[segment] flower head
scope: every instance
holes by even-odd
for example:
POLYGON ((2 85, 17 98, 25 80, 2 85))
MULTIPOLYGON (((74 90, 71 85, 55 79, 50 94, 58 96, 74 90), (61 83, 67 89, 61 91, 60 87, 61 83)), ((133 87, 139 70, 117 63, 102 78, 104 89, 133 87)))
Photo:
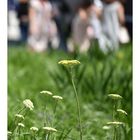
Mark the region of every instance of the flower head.
POLYGON ((121 109, 117 109, 117 112, 127 115, 127 112, 121 109))
POLYGON ((64 98, 60 96, 55 96, 57 95, 51 97, 57 100, 62 100, 64 98))
POLYGON ((38 130, 38 128, 36 127, 31 127, 30 130, 34 132, 37 132, 38 130))
POLYGON ((117 94, 109 94, 108 97, 110 97, 112 99, 117 100, 122 99, 122 96, 121 96, 117 94))
POLYGON ((56 132, 58 131, 54 128, 50 127, 43 127, 43 131, 44 130, 48 132, 56 132))
POLYGON ((105 126, 102 127, 102 129, 107 130, 111 129, 110 128, 110 127, 105 125, 105 126))
POLYGON ((48 91, 42 91, 39 93, 44 94, 53 95, 52 92, 48 91))
POLYGON ((124 57, 124 53, 123 52, 119 52, 118 51, 117 56, 119 59, 123 59, 124 57))
POLYGON ((10 136, 13 134, 11 133, 13 132, 9 131, 6 133, 10 136))
POLYGON ((18 123, 18 126, 20 127, 24 127, 26 126, 22 123, 18 123))
POLYGON ((75 66, 80 64, 81 63, 77 60, 62 60, 57 63, 59 64, 70 67, 75 66))
POLYGON ((24 116, 20 114, 15 114, 15 117, 20 119, 24 119, 24 116))
POLYGON ((29 110, 33 110, 34 106, 31 100, 27 99, 26 98, 23 102, 23 104, 26 106, 24 107, 31 109, 29 110))
POLYGON ((108 122, 107 125, 123 125, 125 123, 121 122, 113 121, 115 122, 108 122))

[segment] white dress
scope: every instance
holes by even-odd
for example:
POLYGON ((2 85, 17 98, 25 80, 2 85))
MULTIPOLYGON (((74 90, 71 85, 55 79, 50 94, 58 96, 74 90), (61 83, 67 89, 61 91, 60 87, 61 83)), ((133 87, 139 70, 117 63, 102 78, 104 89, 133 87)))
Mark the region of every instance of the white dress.
POLYGON ((31 16, 29 31, 30 29, 30 33, 28 43, 29 47, 30 47, 39 52, 46 50, 47 48, 48 41, 49 41, 53 40, 53 38, 57 37, 57 31, 55 23, 53 22, 51 18, 52 10, 52 4, 51 6, 50 2, 44 2, 43 4, 38 0, 31 0, 30 3, 30 5, 34 10, 35 15, 32 18, 31 16))
POLYGON ((102 21, 103 33, 104 33, 107 46, 111 48, 109 49, 115 49, 119 47, 119 37, 120 25, 118 16, 118 12, 117 11, 119 7, 119 2, 116 1, 110 4, 108 4, 104 3, 103 6, 103 17, 102 21))
MULTIPOLYGON (((101 50, 106 51, 105 38, 103 34, 101 20, 96 14, 97 13, 93 10, 92 9, 90 16, 90 24, 93 28, 94 32, 94 38, 98 40, 98 43, 101 50)), ((102 12, 103 8, 103 4, 101 0, 94 0, 94 6, 101 10, 102 12)))
MULTIPOLYGON (((92 10, 91 14, 90 15, 90 23, 92 26, 94 30, 94 37, 98 39, 100 38, 102 31, 101 22, 97 15, 96 15, 95 11, 92 10)), ((94 5, 101 10, 103 9, 103 5, 101 1, 102 0, 94 0, 94 5)))

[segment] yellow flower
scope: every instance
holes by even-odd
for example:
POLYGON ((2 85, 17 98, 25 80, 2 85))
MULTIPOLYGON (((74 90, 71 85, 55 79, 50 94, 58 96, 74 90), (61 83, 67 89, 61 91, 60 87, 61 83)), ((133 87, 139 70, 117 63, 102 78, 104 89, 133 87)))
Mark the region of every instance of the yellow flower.
POLYGON ((112 99, 116 100, 121 99, 122 99, 122 96, 121 96, 117 94, 109 94, 108 96, 112 99))
POLYGON ((15 114, 15 117, 20 119, 24 119, 24 116, 20 114, 15 114))
POLYGON ((117 112, 127 115, 127 112, 121 109, 117 109, 117 112))
POLYGON ((29 110, 33 110, 34 106, 31 100, 27 99, 23 101, 23 104, 26 106, 24 107, 31 109, 29 110))
POLYGON ((18 126, 20 127, 24 127, 26 126, 22 123, 18 123, 18 126))
POLYGON ((54 128, 50 127, 43 127, 43 130, 46 130, 48 132, 56 132, 58 131, 54 128))
POLYGON ((81 63, 77 60, 62 60, 57 63, 59 64, 70 67, 75 66, 80 64, 81 63))
POLYGON ((38 128, 36 127, 31 127, 30 130, 36 132, 38 131, 38 128))
POLYGON ((118 51, 117 56, 119 59, 123 59, 124 57, 124 53, 123 52, 119 52, 118 51))
POLYGON ((44 94, 53 95, 52 92, 48 91, 42 91, 39 93, 44 94))
POLYGON ((57 95, 51 97, 57 100, 62 100, 64 98, 60 96, 55 96, 57 95))

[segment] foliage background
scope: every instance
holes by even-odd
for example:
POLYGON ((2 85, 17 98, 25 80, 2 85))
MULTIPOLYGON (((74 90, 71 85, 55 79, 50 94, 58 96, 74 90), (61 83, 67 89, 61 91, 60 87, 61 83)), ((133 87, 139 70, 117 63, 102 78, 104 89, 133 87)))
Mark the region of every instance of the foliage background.
MULTIPOLYGON (((58 65, 58 61, 64 59, 76 59, 80 61, 81 65, 75 69, 75 81, 79 96, 81 105, 82 119, 83 126, 84 130, 84 139, 93 140, 102 140, 106 139, 107 134, 102 128, 107 122, 111 120, 112 104, 107 97, 108 94, 113 93, 120 94, 123 98, 121 109, 122 108, 127 111, 128 114, 127 119, 123 120, 127 122, 127 140, 132 140, 132 72, 132 44, 121 45, 120 49, 115 52, 110 52, 106 54, 102 53, 97 47, 93 47, 85 54, 79 54, 78 52, 72 53, 66 53, 62 51, 56 51, 50 50, 47 52, 41 54, 35 53, 29 51, 24 47, 9 47, 8 54, 8 129, 11 130, 11 125, 10 125, 13 120, 15 115, 20 107, 22 107, 22 101, 27 98, 31 99, 33 102, 35 107, 34 111, 29 113, 25 120, 26 132, 32 126, 34 125, 40 128, 43 126, 43 112, 44 110, 43 105, 46 104, 48 105, 48 110, 50 114, 54 104, 52 100, 45 98, 38 93, 43 90, 48 90, 53 92, 54 94, 62 96, 64 100, 58 104, 56 120, 54 122, 56 128, 62 131, 70 130, 69 136, 76 138, 78 134, 75 130, 77 130, 76 105, 73 91, 72 87, 70 83, 69 74, 67 70, 62 67, 58 65)), ((107 133, 111 135, 111 131, 107 133)))

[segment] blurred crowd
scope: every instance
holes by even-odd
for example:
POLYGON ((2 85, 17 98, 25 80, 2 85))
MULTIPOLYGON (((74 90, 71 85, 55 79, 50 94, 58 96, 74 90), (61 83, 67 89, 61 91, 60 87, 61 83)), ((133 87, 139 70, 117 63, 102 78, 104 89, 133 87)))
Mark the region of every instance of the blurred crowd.
POLYGON ((120 43, 128 43, 132 38, 132 22, 131 3, 128 4, 128 0, 8 0, 8 41, 19 41, 22 43, 26 43, 29 49, 37 52, 41 52, 45 51, 49 48, 58 49, 62 49, 66 51, 73 51, 77 49, 81 52, 86 52, 90 47, 92 42, 97 42, 101 50, 105 52, 109 50, 115 50, 119 48, 120 43))

